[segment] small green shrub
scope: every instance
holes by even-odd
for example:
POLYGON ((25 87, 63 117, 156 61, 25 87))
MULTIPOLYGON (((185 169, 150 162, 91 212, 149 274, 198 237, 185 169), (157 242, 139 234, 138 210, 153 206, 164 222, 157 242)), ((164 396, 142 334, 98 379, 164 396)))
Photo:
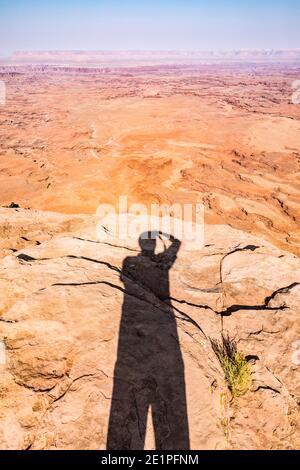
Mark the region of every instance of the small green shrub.
POLYGON ((212 347, 221 365, 229 388, 233 397, 237 397, 243 395, 250 387, 252 380, 252 372, 250 364, 247 361, 243 353, 238 351, 236 342, 228 336, 222 335, 222 341, 215 340, 211 340, 212 347))

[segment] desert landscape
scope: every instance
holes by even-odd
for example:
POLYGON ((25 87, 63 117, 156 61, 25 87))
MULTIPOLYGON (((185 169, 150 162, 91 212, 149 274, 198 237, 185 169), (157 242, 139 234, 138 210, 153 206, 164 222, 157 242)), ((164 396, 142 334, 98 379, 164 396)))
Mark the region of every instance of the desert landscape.
POLYGON ((18 52, 0 64, 0 79, 6 86, 6 103, 0 106, 0 443, 1 449, 105 449, 116 382, 129 382, 123 396, 135 404, 120 420, 123 433, 112 436, 111 445, 123 449, 142 448, 151 449, 175 449, 184 444, 177 442, 173 428, 181 399, 179 387, 184 386, 190 449, 295 449, 300 447, 300 259, 300 105, 292 102, 293 82, 300 79, 300 50, 236 51, 230 53, 100 52, 18 52), (200 204, 204 205, 205 229, 204 245, 190 253, 183 244, 174 259, 167 259, 169 278, 168 295, 160 296, 157 289, 145 281, 150 268, 147 260, 139 267, 139 279, 124 268, 124 260, 141 256, 138 240, 98 239, 96 210, 100 204, 118 205, 119 196, 127 196, 130 204, 200 204), (213 344, 228 336, 246 359, 251 376, 248 388, 235 395, 213 344), (178 387, 176 369, 169 361, 174 342, 180 347, 184 377, 178 387), (126 379, 116 377, 114 367, 122 349, 126 379), (125 304, 132 323, 124 325, 128 335, 119 344, 125 304), (169 411, 150 416, 146 402, 169 411), (133 356, 138 371, 129 366, 133 356), (149 346, 139 349, 139 341, 149 346))

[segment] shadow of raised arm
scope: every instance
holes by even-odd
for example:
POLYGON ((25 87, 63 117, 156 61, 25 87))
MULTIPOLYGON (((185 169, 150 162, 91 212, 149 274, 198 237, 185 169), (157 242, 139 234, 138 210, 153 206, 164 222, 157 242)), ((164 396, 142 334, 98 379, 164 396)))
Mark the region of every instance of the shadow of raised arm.
POLYGON ((171 243, 171 245, 162 252, 157 255, 157 259, 160 261, 168 263, 172 265, 176 260, 178 251, 179 251, 181 245, 181 241, 174 237, 173 235, 167 234, 163 232, 158 232, 159 236, 159 237, 162 241, 161 235, 168 239, 171 243))

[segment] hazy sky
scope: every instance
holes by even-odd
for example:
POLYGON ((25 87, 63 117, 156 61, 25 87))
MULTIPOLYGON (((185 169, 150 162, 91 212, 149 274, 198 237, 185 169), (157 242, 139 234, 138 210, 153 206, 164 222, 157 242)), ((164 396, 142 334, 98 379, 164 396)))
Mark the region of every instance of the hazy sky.
POLYGON ((83 49, 202 49, 263 48, 300 48, 300 0, 294 0, 159 0, 59 0, 0 0, 0 55, 7 54, 14 50, 83 49))

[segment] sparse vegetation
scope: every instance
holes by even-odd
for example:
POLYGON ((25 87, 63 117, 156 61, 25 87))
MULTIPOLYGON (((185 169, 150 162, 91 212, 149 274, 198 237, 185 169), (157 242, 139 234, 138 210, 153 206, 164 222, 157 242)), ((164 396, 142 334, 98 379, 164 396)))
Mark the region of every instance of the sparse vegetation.
POLYGON ((243 353, 238 351, 236 342, 228 336, 222 335, 222 341, 215 340, 211 340, 212 347, 223 369, 226 381, 233 397, 237 397, 243 395, 250 387, 252 380, 252 373, 251 366, 247 361, 243 353))

